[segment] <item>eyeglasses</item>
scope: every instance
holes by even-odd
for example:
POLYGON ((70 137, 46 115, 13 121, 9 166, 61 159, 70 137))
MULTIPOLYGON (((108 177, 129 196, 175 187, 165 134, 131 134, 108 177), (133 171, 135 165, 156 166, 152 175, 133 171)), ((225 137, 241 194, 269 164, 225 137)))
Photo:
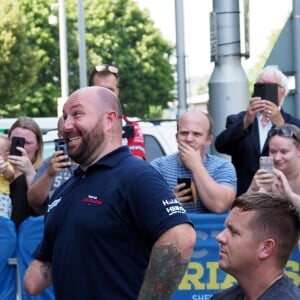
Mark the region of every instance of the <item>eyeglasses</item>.
POLYGON ((110 72, 116 75, 118 75, 119 71, 117 67, 105 64, 99 64, 101 65, 97 65, 94 67, 97 72, 109 71, 110 72))
POLYGON ((277 135, 283 137, 288 137, 293 138, 298 142, 300 142, 300 140, 298 138, 291 129, 287 128, 282 128, 276 129, 278 128, 274 128, 269 131, 268 136, 269 138, 274 136, 277 135))

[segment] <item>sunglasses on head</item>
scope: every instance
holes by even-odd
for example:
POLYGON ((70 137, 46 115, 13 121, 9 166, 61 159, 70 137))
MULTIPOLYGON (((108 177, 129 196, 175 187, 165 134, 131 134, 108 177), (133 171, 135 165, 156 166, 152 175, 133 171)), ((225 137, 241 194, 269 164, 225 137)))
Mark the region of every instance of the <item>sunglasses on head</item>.
POLYGON ((118 75, 119 70, 118 69, 117 67, 105 64, 99 64, 101 65, 97 65, 96 64, 95 69, 97 72, 108 71, 116 75, 118 75))
POLYGON ((296 135, 294 134, 293 130, 292 130, 288 128, 282 128, 276 129, 278 128, 274 128, 270 130, 268 134, 269 138, 274 136, 277 135, 283 137, 288 137, 293 138, 298 142, 300 142, 296 135))

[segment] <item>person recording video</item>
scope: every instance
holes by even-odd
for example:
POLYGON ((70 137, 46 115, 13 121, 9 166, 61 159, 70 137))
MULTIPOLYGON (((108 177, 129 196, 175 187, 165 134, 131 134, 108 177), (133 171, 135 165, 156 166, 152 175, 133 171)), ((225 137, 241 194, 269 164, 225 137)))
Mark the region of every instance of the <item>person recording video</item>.
MULTIPOLYGON (((242 193, 246 192, 257 169, 259 169, 259 157, 268 155, 268 132, 276 126, 288 123, 300 126, 300 120, 285 112, 282 108, 285 98, 289 92, 288 87, 288 78, 278 69, 271 66, 267 66, 260 71, 256 79, 256 83, 262 84, 275 84, 277 92, 277 103, 272 99, 264 99, 264 97, 257 96, 256 91, 249 103, 247 109, 236 114, 229 115, 226 120, 226 128, 215 138, 215 147, 218 152, 230 155, 237 172, 237 195, 241 195, 242 193)), ((270 85, 265 85, 264 88, 268 86, 268 92, 270 89, 270 85)))

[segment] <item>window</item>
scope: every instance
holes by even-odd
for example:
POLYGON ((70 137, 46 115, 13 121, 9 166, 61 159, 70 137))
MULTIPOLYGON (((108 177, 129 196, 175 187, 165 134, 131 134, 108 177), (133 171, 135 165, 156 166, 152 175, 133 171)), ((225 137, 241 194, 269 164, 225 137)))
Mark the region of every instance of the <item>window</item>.
POLYGON ((150 162, 154 159, 158 157, 164 156, 166 154, 158 141, 154 136, 146 134, 144 134, 145 149, 146 153, 146 158, 148 162, 150 162))

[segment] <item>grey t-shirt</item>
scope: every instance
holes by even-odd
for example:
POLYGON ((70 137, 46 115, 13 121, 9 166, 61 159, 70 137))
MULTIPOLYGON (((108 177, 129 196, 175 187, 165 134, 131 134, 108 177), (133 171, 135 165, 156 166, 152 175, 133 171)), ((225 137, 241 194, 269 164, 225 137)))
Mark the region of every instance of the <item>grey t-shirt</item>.
MULTIPOLYGON (((61 185, 69 179, 72 175, 73 170, 77 168, 77 165, 70 165, 72 166, 66 170, 68 171, 62 172, 58 172, 53 179, 49 192, 49 197, 50 199, 52 195, 55 190, 61 185)), ((33 184, 42 177, 42 176, 46 170, 47 170, 50 157, 43 161, 36 174, 32 182, 32 184, 33 184)))
MULTIPOLYGON (((291 279, 285 275, 278 280, 265 291, 257 300, 293 300, 300 299, 300 289, 294 285, 291 279)), ((240 285, 236 283, 236 285, 232 287, 217 293, 212 296, 211 300, 244 300, 244 293, 240 285)))

